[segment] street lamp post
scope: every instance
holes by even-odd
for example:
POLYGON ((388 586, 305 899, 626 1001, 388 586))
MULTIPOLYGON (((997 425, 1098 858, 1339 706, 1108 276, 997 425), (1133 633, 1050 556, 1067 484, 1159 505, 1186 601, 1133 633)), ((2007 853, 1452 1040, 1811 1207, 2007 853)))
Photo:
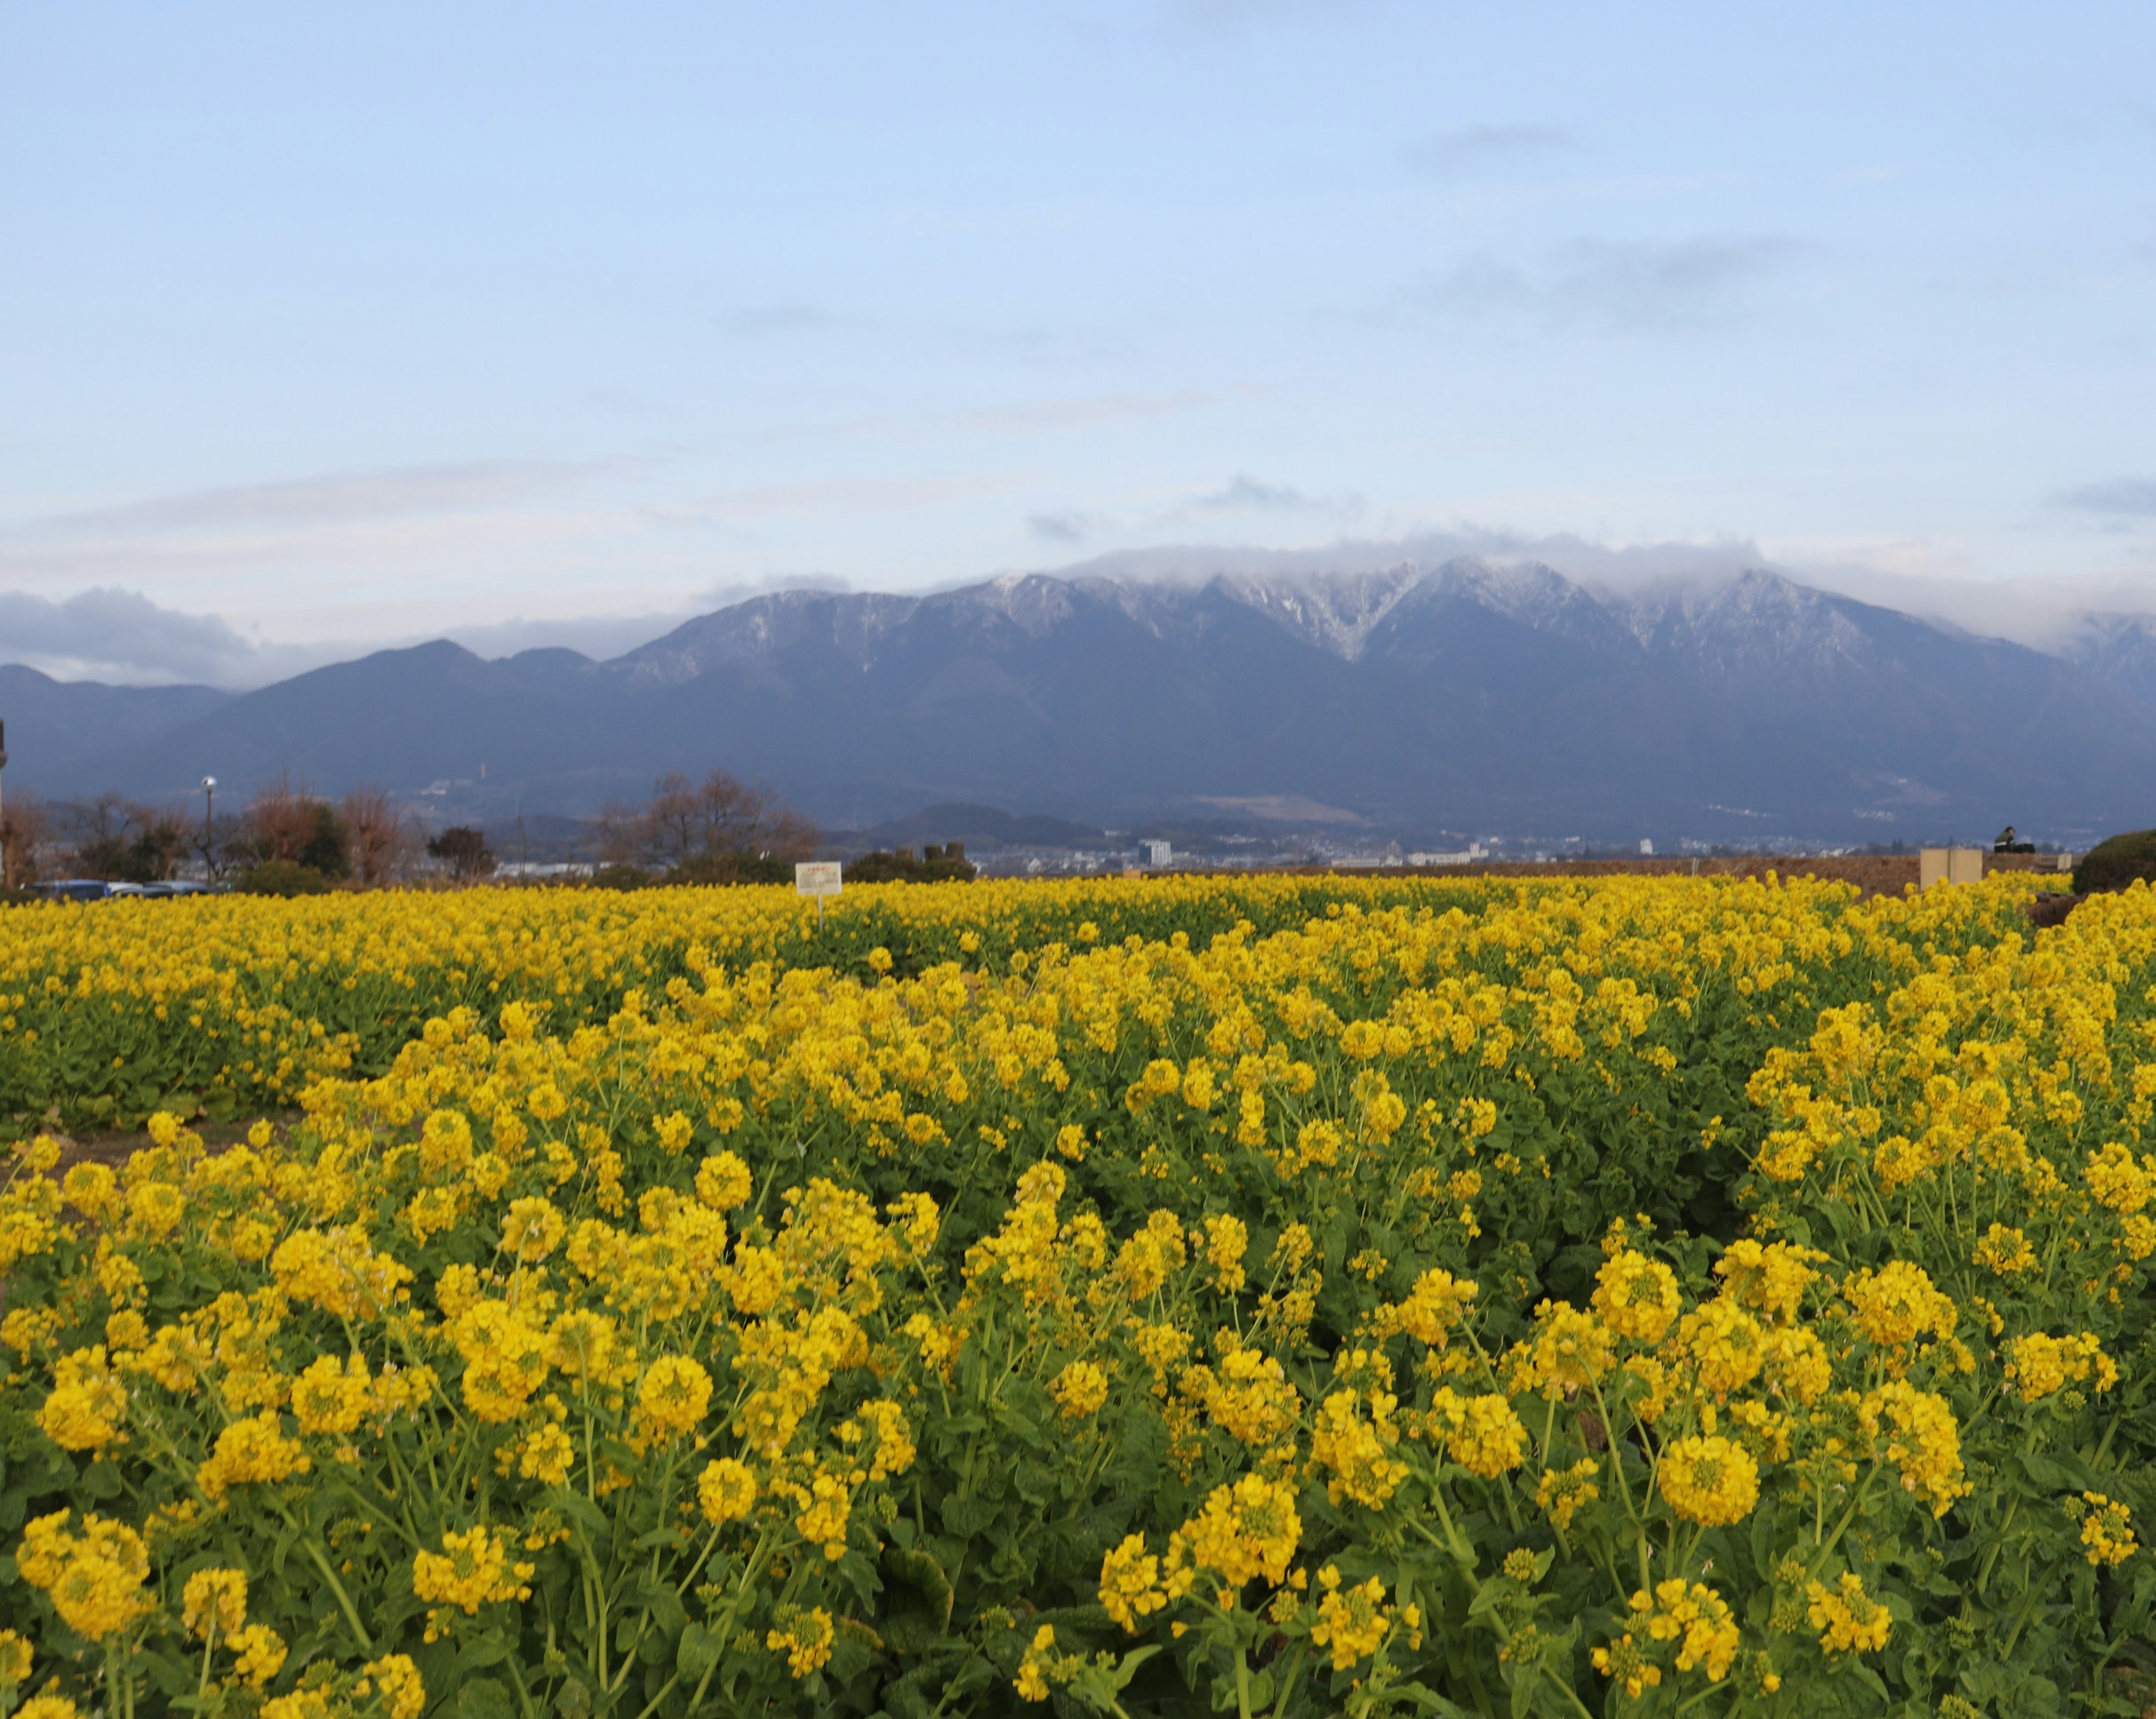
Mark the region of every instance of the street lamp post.
MULTIPOLYGON (((8 839, 4 813, 4 802, 0 800, 0 889, 12 886, 8 861, 12 844, 8 839)), ((0 773, 3 773, 7 758, 4 743, 4 721, 0 721, 0 773)))
POLYGON ((205 882, 213 884, 215 880, 213 838, 213 792, 217 784, 215 777, 205 775, 202 783, 205 796, 204 854, 205 865, 205 882))

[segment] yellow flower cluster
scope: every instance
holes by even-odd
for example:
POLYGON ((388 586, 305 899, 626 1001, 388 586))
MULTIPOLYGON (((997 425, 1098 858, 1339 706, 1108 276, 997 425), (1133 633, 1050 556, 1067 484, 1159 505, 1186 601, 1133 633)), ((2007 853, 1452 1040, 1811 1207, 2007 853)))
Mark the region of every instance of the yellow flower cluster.
POLYGON ((244 1572, 227 1568, 211 1568, 198 1571, 188 1578, 183 1591, 182 1625, 188 1634, 200 1639, 220 1633, 229 1636, 244 1624, 247 1606, 247 1582, 244 1572))
POLYGON ((366 1663, 352 1693, 362 1700, 372 1696, 378 1700, 388 1719, 418 1719, 426 1705, 424 1686, 415 1664, 407 1655, 390 1654, 366 1663))
POLYGON ((767 1646, 773 1653, 783 1655, 789 1674, 797 1680, 808 1677, 829 1661, 835 1631, 832 1616, 819 1606, 804 1609, 793 1609, 783 1612, 779 1621, 767 1634, 767 1646))
POLYGON ((141 1537, 126 1524, 90 1513, 82 1517, 80 1533, 69 1528, 74 1512, 64 1511, 32 1520, 26 1526, 15 1557, 23 1580, 45 1593, 60 1617, 80 1634, 96 1642, 119 1636, 151 1614, 157 1603, 146 1587, 150 1573, 149 1553, 141 1537))
POLYGON ((1392 1628, 1393 1618, 1383 1604, 1386 1589, 1383 1582, 1374 1576, 1359 1585, 1344 1587, 1338 1568, 1328 1563, 1319 1573, 1318 1621, 1310 1631, 1312 1644, 1329 1649, 1332 1665, 1336 1671, 1345 1670, 1376 1652, 1392 1628))
POLYGON ((1251 1580, 1260 1578, 1275 1585, 1281 1583, 1301 1540, 1302 1527, 1291 1485, 1252 1474, 1231 1485, 1214 1488, 1199 1512, 1171 1536, 1163 1580, 1170 1594, 1188 1591, 1197 1573, 1203 1572, 1218 1578, 1223 1606, 1233 1604, 1237 1593, 1251 1580))
POLYGON ((2118 1382, 2118 1370, 2092 1334, 2083 1332, 2058 1339, 2037 1332, 2013 1339, 2007 1346, 2004 1373, 2024 1403, 2034 1403, 2072 1383, 2089 1383, 2097 1392, 2107 1392, 2118 1382))
MULTIPOLYGON (((423 1601, 456 1607, 472 1616, 485 1604, 526 1598, 535 1565, 512 1561, 502 1535, 480 1526, 459 1532, 450 1531, 444 1532, 440 1553, 422 1550, 413 1556, 412 1572, 413 1593, 423 1601)), ((441 1629, 430 1625, 430 1639, 441 1629)))
POLYGON ((2088 1511, 2082 1521, 2080 1538, 2091 1566, 2115 1566, 2123 1562, 2138 1549, 2138 1541, 2132 1528, 2130 1513, 2125 1506, 2099 1492, 2082 1493, 2081 1501, 2088 1511))
POLYGON ((1707 1527, 1727 1526, 1747 1516, 1758 1500, 1759 1481, 1757 1463, 1743 1446, 1720 1435, 1686 1437, 1674 1440, 1661 1452, 1656 1484, 1679 1517, 1707 1527))
POLYGON ((1719 1682, 1727 1675, 1741 1645, 1741 1634, 1726 1603, 1711 1587, 1674 1578, 1658 1584, 1652 1593, 1636 1591, 1630 1600, 1630 1609, 1649 1639, 1659 1642, 1674 1641, 1678 1644, 1674 1665, 1680 1673, 1702 1666, 1711 1682, 1719 1682))
POLYGON ((1862 1579, 1855 1573, 1845 1572, 1832 1588, 1815 1579, 1806 1586, 1810 1623, 1820 1630, 1820 1645, 1830 1654, 1875 1651, 1885 1648, 1892 1623, 1887 1608, 1867 1596, 1862 1579))

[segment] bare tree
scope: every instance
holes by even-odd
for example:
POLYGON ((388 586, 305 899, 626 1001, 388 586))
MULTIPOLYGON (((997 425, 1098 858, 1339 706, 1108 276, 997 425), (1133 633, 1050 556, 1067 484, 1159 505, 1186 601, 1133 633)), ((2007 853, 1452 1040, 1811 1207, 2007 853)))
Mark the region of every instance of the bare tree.
POLYGON ((338 803, 338 814, 343 826, 349 869, 364 886, 378 886, 394 879, 409 859, 415 844, 414 834, 404 813, 385 789, 362 786, 348 792, 338 803))
POLYGON ((136 808, 136 830, 128 849, 125 875, 132 881, 150 882, 168 880, 174 875, 189 846, 189 832, 181 815, 169 808, 136 808))
POLYGON ((644 808, 647 849, 665 862, 678 865, 696 850, 704 820, 701 794, 685 773, 673 771, 658 778, 653 799, 644 808))
POLYGON ((608 865, 631 865, 639 864, 647 858, 647 827, 642 809, 611 800, 602 806, 593 822, 600 860, 608 865))
POLYGON ((72 867, 84 876, 135 882, 151 882, 170 878, 188 845, 188 834, 178 813, 131 803, 116 793, 106 792, 78 809, 75 822, 76 843, 72 867))
POLYGON ((638 813, 612 805, 600 814, 601 850, 611 863, 644 862, 665 866, 677 875, 709 881, 737 880, 752 865, 799 859, 813 851, 818 835, 812 824, 766 790, 743 783, 724 771, 714 771, 698 784, 681 772, 670 772, 657 780, 654 797, 638 813))
POLYGON ((251 799, 244 817, 249 843, 257 863, 283 862, 300 864, 329 876, 342 876, 347 870, 346 838, 343 823, 334 806, 311 795, 304 781, 295 783, 287 775, 281 775, 274 782, 262 785, 251 799))
POLYGON ((303 781, 295 784, 288 775, 284 774, 257 788, 243 816, 248 839, 259 861, 295 861, 315 834, 317 820, 316 805, 303 781))
POLYGON ((594 819, 599 855, 607 865, 663 867, 680 877, 711 882, 741 881, 748 868, 805 857, 814 851, 819 835, 814 825, 767 790, 744 783, 724 771, 712 771, 701 783, 676 771, 657 779, 653 798, 639 808, 608 802, 594 819))
POLYGON ((20 889, 37 878, 38 850, 49 834, 49 820, 46 808, 33 796, 19 792, 7 797, 3 809, 0 809, 0 886, 9 890, 20 889))

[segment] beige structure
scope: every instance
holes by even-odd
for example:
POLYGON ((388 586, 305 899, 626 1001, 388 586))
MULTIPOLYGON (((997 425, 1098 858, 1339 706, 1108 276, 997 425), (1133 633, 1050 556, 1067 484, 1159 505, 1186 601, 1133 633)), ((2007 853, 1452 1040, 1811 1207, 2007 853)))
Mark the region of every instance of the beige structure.
POLYGON ((1938 884, 1964 885, 1981 882, 1984 873, 1984 853, 1979 848, 1922 848, 1919 856, 1919 880, 1921 888, 1928 889, 1938 884))

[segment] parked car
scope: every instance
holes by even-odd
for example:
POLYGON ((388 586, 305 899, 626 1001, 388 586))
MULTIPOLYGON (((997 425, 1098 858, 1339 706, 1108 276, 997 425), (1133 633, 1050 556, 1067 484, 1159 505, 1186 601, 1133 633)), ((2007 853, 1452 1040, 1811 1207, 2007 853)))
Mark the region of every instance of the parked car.
POLYGON ((101 880, 77 879, 38 882, 28 885, 28 893, 54 901, 85 901, 103 900, 113 892, 116 886, 101 880))
POLYGON ((27 893, 53 901, 93 901, 126 897, 153 900, 228 893, 228 885, 213 885, 191 880, 176 880, 145 884, 77 879, 43 881, 28 885, 27 893))

